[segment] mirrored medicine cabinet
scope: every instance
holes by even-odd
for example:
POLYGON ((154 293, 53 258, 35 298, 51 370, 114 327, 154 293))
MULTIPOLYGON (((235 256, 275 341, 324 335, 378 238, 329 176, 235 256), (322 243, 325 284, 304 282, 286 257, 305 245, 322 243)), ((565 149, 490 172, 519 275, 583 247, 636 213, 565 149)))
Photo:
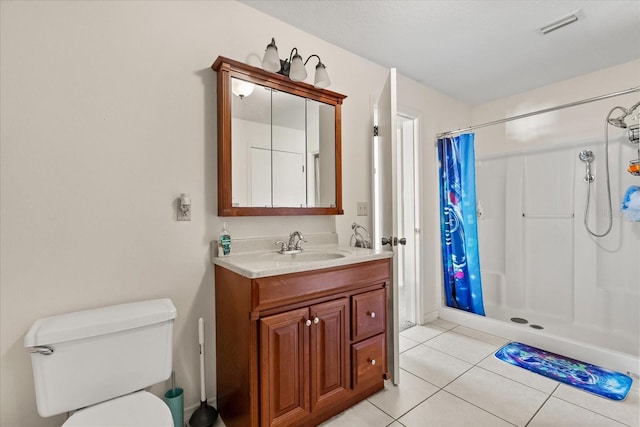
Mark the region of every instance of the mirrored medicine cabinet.
POLYGON ((217 75, 218 153, 218 216, 342 215, 341 142, 341 106, 345 95, 291 80, 287 77, 219 56, 212 66, 217 75))

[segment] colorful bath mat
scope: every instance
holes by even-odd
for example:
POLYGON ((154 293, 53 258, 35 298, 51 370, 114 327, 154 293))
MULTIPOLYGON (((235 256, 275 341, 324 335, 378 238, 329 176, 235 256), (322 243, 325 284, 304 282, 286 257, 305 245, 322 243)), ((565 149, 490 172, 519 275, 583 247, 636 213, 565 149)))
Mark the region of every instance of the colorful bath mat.
POLYGON ((632 378, 627 375, 546 351, 517 342, 511 342, 500 349, 495 353, 496 357, 506 362, 552 379, 613 400, 625 400, 632 384, 632 378))

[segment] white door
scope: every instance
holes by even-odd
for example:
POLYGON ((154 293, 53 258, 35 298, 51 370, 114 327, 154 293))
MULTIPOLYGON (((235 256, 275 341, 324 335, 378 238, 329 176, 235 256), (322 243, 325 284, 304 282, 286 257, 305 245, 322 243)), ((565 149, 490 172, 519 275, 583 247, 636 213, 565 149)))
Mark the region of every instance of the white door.
POLYGON ((248 180, 250 184, 247 193, 249 201, 248 206, 255 207, 272 207, 272 201, 271 192, 272 184, 271 179, 272 175, 271 170, 271 150, 257 147, 251 147, 250 154, 250 158, 251 166, 248 170, 250 176, 248 180))
POLYGON ((251 166, 249 170, 250 176, 249 180, 251 184, 248 191, 251 202, 249 206, 258 207, 300 207, 306 203, 305 192, 305 176, 303 160, 303 154, 299 153, 251 147, 251 166))
POLYGON ((414 326, 419 323, 421 311, 419 306, 421 273, 420 262, 420 197, 419 150, 418 137, 419 123, 418 114, 407 111, 403 112, 399 106, 397 149, 396 178, 398 197, 401 202, 396 207, 398 222, 398 236, 406 237, 406 245, 397 248, 398 263, 399 311, 399 326, 400 332, 414 326))
POLYGON ((304 157, 302 153, 272 150, 272 172, 273 188, 272 201, 274 207, 297 207, 306 206, 306 187, 304 165, 303 161, 304 157))
POLYGON ((394 385, 399 383, 399 350, 398 289, 398 258, 396 253, 397 247, 393 242, 398 242, 398 225, 397 210, 393 207, 398 206, 400 194, 396 191, 397 137, 397 116, 396 71, 393 67, 389 73, 388 79, 374 108, 374 126, 377 126, 377 135, 373 139, 373 199, 374 203, 373 216, 373 234, 374 248, 395 251, 392 260, 392 289, 389 308, 390 314, 388 328, 388 359, 394 385))

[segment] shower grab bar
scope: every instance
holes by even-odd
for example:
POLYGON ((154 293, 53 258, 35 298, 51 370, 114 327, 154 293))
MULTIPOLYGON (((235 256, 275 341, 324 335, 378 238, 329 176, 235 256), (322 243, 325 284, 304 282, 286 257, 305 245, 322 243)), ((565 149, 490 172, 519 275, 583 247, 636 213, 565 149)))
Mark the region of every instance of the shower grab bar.
POLYGON ((576 216, 575 215, 574 213, 568 214, 530 214, 522 213, 522 217, 524 218, 535 219, 572 219, 576 216))

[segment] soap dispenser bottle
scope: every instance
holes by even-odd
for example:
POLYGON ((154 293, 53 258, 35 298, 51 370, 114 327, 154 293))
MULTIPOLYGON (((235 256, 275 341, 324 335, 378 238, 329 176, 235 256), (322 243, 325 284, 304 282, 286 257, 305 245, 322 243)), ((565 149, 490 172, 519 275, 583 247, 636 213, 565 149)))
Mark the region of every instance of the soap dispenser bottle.
POLYGON ((221 230, 220 241, 220 248, 222 252, 222 255, 225 256, 229 255, 231 250, 231 238, 230 234, 227 229, 226 224, 226 222, 223 222, 222 231, 221 230))

